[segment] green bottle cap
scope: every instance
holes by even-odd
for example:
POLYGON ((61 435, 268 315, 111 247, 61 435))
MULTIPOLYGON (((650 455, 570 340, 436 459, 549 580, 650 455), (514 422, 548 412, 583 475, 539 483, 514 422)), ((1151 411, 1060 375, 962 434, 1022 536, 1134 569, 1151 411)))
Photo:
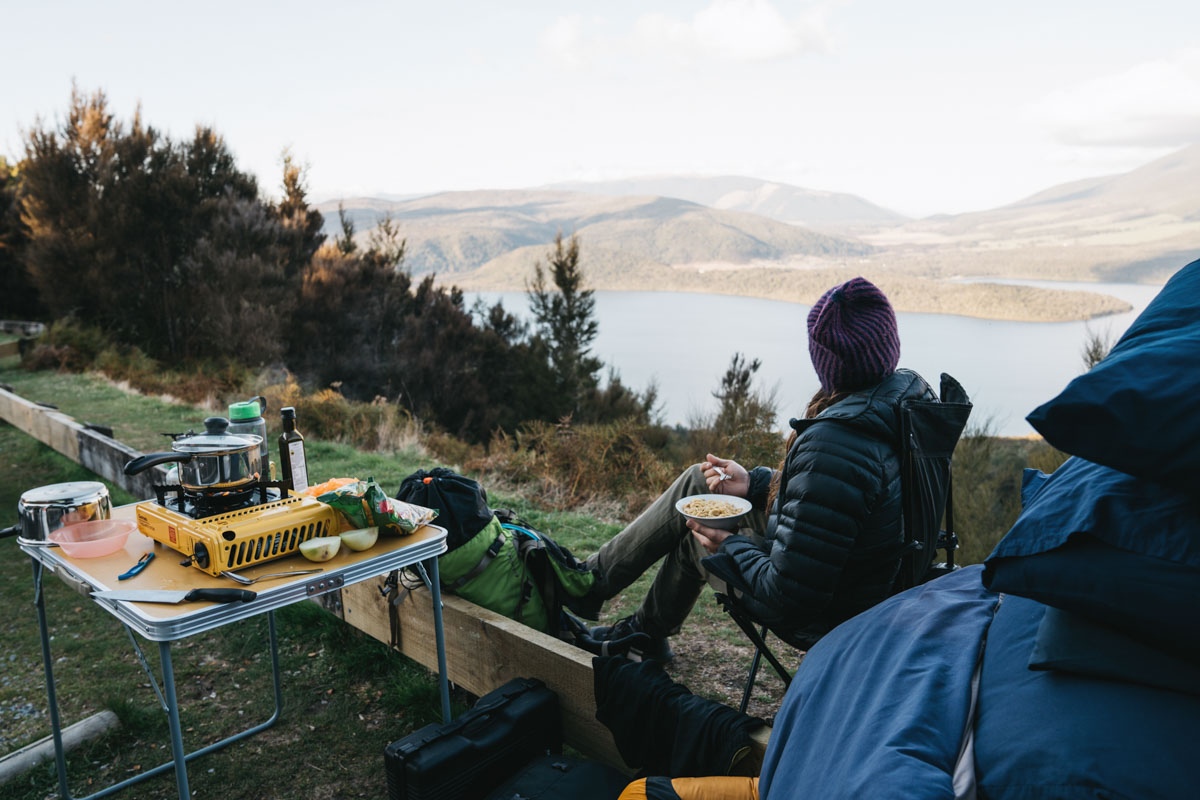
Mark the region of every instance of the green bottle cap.
POLYGON ((228 416, 231 421, 253 419, 261 416, 261 409, 259 403, 255 400, 233 403, 228 408, 228 416))

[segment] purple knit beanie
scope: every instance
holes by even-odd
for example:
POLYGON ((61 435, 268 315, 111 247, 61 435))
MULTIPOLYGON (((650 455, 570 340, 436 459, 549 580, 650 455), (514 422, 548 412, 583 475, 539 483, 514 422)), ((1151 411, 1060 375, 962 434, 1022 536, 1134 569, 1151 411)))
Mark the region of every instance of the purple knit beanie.
POLYGON ((827 291, 811 309, 807 321, 810 355, 822 387, 828 392, 857 390, 874 385, 895 371, 899 358, 900 346, 895 313, 886 296, 872 283, 861 277, 856 277, 827 291))

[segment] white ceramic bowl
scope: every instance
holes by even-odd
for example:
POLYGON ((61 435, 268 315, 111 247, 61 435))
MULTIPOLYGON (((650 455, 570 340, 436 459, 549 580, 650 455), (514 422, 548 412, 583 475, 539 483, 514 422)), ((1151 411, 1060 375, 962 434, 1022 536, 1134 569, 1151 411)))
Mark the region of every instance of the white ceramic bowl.
POLYGON ((695 520, 704 526, 724 530, 737 530, 741 520, 752 508, 750 501, 744 498, 721 494, 701 494, 682 498, 675 505, 677 511, 686 518, 695 520), (684 510, 687 505, 696 500, 709 500, 727 503, 737 508, 737 513, 721 517, 703 517, 690 514, 684 510))

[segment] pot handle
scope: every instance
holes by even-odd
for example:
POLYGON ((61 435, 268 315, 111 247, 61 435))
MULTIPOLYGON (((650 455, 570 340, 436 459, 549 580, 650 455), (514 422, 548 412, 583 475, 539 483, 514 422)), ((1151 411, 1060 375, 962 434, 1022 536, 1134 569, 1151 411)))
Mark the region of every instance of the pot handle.
MULTIPOLYGON (((4 529, 0 529, 0 539, 19 535, 21 532, 21 526, 18 524, 4 529)), ((21 543, 25 546, 42 547, 59 547, 58 542, 44 541, 29 541, 21 543)))
POLYGON ((157 465, 174 462, 184 463, 192 460, 192 453, 161 452, 143 455, 128 462, 124 467, 124 474, 131 477, 157 465))

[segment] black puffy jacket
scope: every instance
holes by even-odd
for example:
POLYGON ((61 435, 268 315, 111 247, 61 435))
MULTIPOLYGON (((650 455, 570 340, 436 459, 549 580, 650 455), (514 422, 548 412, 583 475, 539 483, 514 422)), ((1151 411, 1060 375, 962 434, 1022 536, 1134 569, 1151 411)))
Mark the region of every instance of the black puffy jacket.
MULTIPOLYGON (((787 642, 804 649, 838 624, 888 597, 898 570, 903 538, 899 441, 899 405, 905 399, 936 399, 935 393, 917 373, 902 369, 872 388, 850 395, 812 419, 790 421, 798 436, 787 453, 778 497, 769 515, 764 549, 742 535, 726 537, 716 554, 704 560, 705 568, 741 590, 743 607, 787 642)), ((752 471, 750 499, 764 504, 772 470, 761 466, 752 471)))

